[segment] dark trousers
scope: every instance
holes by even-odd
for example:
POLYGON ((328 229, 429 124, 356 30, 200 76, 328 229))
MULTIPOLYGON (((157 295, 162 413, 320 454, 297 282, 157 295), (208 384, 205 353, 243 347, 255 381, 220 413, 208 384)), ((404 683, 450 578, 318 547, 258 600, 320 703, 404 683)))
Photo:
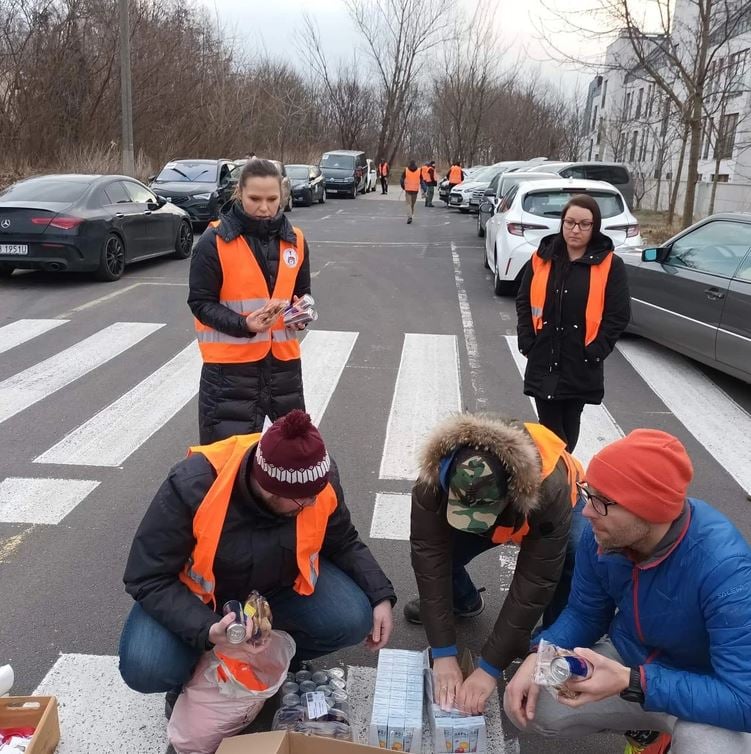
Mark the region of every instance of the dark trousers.
POLYGON ((584 405, 583 401, 573 399, 563 400, 547 400, 535 398, 535 402, 540 423, 552 431, 567 443, 566 448, 572 454, 578 441, 580 430, 581 416, 584 405))
POLYGON ((383 194, 387 194, 388 190, 388 177, 386 176, 381 176, 380 180, 382 191, 383 194))

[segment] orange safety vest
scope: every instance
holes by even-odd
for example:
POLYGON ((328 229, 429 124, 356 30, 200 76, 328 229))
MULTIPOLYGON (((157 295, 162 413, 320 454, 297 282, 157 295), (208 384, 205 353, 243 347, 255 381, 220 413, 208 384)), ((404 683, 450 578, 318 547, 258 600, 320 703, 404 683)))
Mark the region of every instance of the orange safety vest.
MULTIPOLYGON (((262 307, 270 298, 292 300, 297 276, 304 260, 304 235, 298 228, 294 228, 297 241, 294 245, 280 239, 278 271, 273 293, 269 293, 268 286, 254 254, 242 235, 227 243, 217 234, 216 239, 217 251, 224 279, 219 293, 219 303, 244 316, 262 307)), ((243 363, 261 361, 271 352, 278 360, 287 361, 300 358, 300 347, 294 330, 286 330, 281 315, 270 329, 251 338, 234 337, 218 331, 194 318, 195 330, 203 361, 209 363, 243 363)))
MULTIPOLYGON (((189 559, 179 577, 182 583, 206 604, 211 603, 216 611, 215 582, 213 566, 216 553, 229 506, 231 495, 240 466, 248 450, 256 445, 261 436, 260 432, 246 435, 237 435, 209 445, 194 446, 189 449, 189 454, 200 453, 206 457, 218 475, 200 505, 193 519, 193 533, 196 543, 189 559)), ((304 508, 296 518, 296 553, 299 572, 294 584, 295 591, 304 596, 313 595, 319 571, 319 554, 322 547, 329 518, 338 505, 335 490, 329 483, 317 496, 315 503, 304 508)))
MULTIPOLYGON (((603 315, 605 300, 605 293, 609 274, 612 263, 612 253, 606 256, 602 263, 595 265, 590 265, 590 277, 589 290, 585 313, 585 345, 589 345, 597 336, 603 315)), ((549 277, 552 264, 550 260, 543 260, 536 251, 532 256, 533 276, 530 289, 530 304, 533 328, 536 334, 543 328, 543 313, 549 277)))
POLYGON ((382 163, 384 164, 379 165, 378 172, 379 170, 379 176, 382 177, 387 177, 389 173, 389 164, 386 162, 382 163))
POLYGON ((404 188, 405 192, 418 192, 420 189, 420 172, 419 168, 413 171, 408 168, 405 169, 404 188))
POLYGON ((448 179, 450 184, 458 184, 462 182, 462 169, 457 165, 455 165, 450 168, 448 179))
POLYGON ((433 169, 429 166, 423 166, 421 169, 421 178, 423 182, 428 183, 434 182, 431 173, 433 169))
MULTIPOLYGON (((550 430, 542 425, 534 423, 523 424, 535 443, 541 458, 541 476, 543 480, 553 473, 559 460, 563 457, 566 467, 570 489, 570 498, 572 507, 576 505, 578 497, 578 492, 576 483, 584 479, 584 470, 580 462, 565 450, 566 443, 550 430)), ((520 528, 506 527, 499 526, 494 529, 491 539, 495 544, 504 544, 510 542, 519 545, 531 529, 526 519, 520 528)))

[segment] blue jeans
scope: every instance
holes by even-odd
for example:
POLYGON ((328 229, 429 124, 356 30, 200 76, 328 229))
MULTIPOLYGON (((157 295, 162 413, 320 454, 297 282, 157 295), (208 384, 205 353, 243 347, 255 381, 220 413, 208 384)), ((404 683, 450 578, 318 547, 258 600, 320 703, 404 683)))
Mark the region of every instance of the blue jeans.
MULTIPOLYGON (((498 546, 488 538, 453 530, 453 550, 452 577, 454 608, 459 611, 467 610, 478 602, 478 591, 468 574, 465 566, 481 553, 498 546)), ((543 615, 543 628, 551 625, 566 606, 574 570, 575 552, 587 521, 581 514, 584 507, 584 500, 580 497, 572 512, 571 526, 562 573, 557 587, 550 602, 543 615)))
MULTIPOLYGON (((365 593, 345 573, 324 558, 320 559, 320 573, 314 594, 307 597, 299 595, 291 588, 285 588, 268 596, 273 615, 274 628, 290 632, 297 645, 296 660, 312 659, 360 643, 371 631, 373 618, 371 605, 365 593)), ((142 693, 166 692, 180 689, 190 678, 203 651, 191 647, 149 615, 136 603, 129 614, 121 635, 119 654, 119 669, 125 683, 131 688, 142 693)))

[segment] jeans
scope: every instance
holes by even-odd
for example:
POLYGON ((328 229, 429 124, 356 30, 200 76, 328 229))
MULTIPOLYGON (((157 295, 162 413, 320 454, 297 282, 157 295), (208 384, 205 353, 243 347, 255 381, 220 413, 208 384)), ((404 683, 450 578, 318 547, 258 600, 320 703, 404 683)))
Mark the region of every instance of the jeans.
MULTIPOLYGON (((267 597, 272 610, 274 628, 289 632, 297 643, 296 661, 311 659, 360 643, 371 632, 373 620, 372 608, 366 594, 345 573, 324 558, 320 559, 320 573, 314 594, 307 597, 299 595, 291 588, 282 589, 267 597)), ((203 651, 190 646, 148 614, 137 602, 133 607, 123 629, 120 642, 120 674, 129 687, 142 693, 153 693, 179 690, 190 678, 203 651)))
POLYGON ((434 196, 435 186, 431 184, 427 184, 425 192, 425 206, 428 207, 433 206, 433 200, 434 196))
MULTIPOLYGON (((498 546, 489 539, 457 530, 453 530, 453 550, 452 577, 454 608, 459 611, 466 610, 476 604, 478 599, 478 591, 468 574, 465 566, 481 553, 498 546)), ((580 496, 572 512, 571 525, 561 577, 551 600, 543 615, 542 627, 550 626, 566 606, 573 576, 576 548, 586 525, 586 519, 580 514, 584 507, 584 500, 580 496)))

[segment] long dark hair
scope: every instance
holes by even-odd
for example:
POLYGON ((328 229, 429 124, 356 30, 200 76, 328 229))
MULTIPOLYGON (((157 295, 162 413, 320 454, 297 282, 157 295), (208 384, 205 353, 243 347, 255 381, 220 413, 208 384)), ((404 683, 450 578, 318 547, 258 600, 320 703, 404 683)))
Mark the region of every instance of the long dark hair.
POLYGON ((274 163, 269 160, 257 158, 250 158, 243 166, 234 194, 234 198, 239 199, 242 191, 248 180, 253 177, 273 177, 277 179, 281 188, 282 177, 280 172, 274 163))
POLYGON ((600 234, 602 221, 601 211, 599 206, 595 200, 590 196, 582 194, 572 196, 563 209, 561 215, 561 236, 562 238, 563 221, 565 220, 568 210, 572 207, 578 207, 588 210, 592 213, 593 221, 592 234, 591 239, 595 239, 600 234))

